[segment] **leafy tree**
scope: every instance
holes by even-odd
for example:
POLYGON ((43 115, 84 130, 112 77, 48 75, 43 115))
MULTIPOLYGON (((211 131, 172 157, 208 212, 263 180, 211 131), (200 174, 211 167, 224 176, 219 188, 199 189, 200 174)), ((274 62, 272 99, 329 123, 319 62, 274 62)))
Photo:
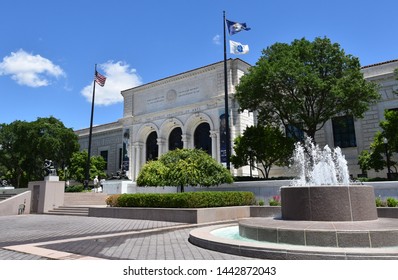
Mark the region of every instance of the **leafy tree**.
POLYGON ((383 135, 388 141, 388 145, 391 152, 393 152, 398 153, 398 135, 397 131, 398 125, 398 110, 386 110, 384 113, 385 120, 384 120, 380 122, 380 127, 381 127, 383 131, 383 135))
POLYGON ((195 149, 176 149, 163 155, 156 161, 150 161, 144 165, 137 178, 137 185, 142 186, 179 186, 184 193, 184 186, 209 186, 218 185, 224 183, 232 183, 233 179, 229 171, 222 165, 216 161, 203 150, 195 149))
MULTIPOLYGON (((79 182, 83 183, 85 179, 85 173, 87 162, 88 153, 86 149, 82 151, 76 152, 72 155, 69 168, 68 167, 69 172, 69 176, 79 182)), ((102 156, 91 156, 90 161, 90 168, 89 172, 90 180, 93 180, 97 176, 100 178, 105 178, 107 174, 103 171, 106 165, 106 162, 102 156)))
POLYGON ((359 164, 362 170, 368 170, 373 169, 377 172, 383 170, 387 165, 387 161, 385 155, 387 153, 390 160, 390 168, 394 168, 397 173, 397 167, 395 166, 397 162, 393 160, 394 153, 398 153, 398 135, 397 131, 398 123, 398 111, 392 110, 386 110, 384 114, 385 120, 380 122, 380 126, 382 129, 382 131, 377 132, 375 136, 373 141, 370 146, 370 151, 365 150, 360 153, 359 160, 359 164), (388 144, 384 144, 384 138, 387 140, 388 144))
POLYGON ((62 169, 69 164, 71 154, 79 149, 78 138, 71 128, 66 128, 62 122, 52 116, 48 118, 39 118, 34 122, 16 121, 9 124, 0 124, 0 169, 6 171, 6 177, 10 180, 12 185, 18 187, 27 185, 29 181, 40 180, 43 178, 43 164, 45 159, 50 159, 57 163, 57 167, 62 169))
POLYGON ((294 142, 292 138, 287 138, 279 128, 268 126, 253 126, 247 127, 242 136, 237 137, 234 141, 235 145, 234 146, 235 155, 231 156, 231 161, 236 168, 238 168, 249 164, 253 167, 257 168, 262 174, 264 178, 269 178, 269 173, 272 165, 282 166, 286 165, 292 154, 294 147, 294 142), (253 165, 253 160, 261 164, 262 168, 253 165))
POLYGON ((242 77, 238 86, 236 96, 242 109, 247 109, 251 111, 258 111, 259 117, 259 122, 265 125, 270 124, 284 125, 287 129, 292 126, 301 130, 314 140, 315 133, 332 117, 341 114, 349 114, 360 119, 367 110, 370 103, 376 102, 379 98, 376 85, 365 80, 360 70, 360 64, 358 58, 345 54, 338 43, 331 43, 330 39, 326 38, 317 38, 312 42, 305 39, 295 40, 290 44, 282 43, 277 43, 262 51, 262 55, 255 65, 249 69, 249 73, 242 77))
POLYGON ((169 171, 169 168, 164 165, 164 163, 158 160, 154 160, 156 161, 150 161, 144 165, 140 172, 136 182, 138 186, 160 186, 165 179, 169 171))
POLYGON ((21 151, 23 147, 23 140, 18 137, 26 128, 26 122, 16 121, 11 124, 4 124, 4 123, 0 125, 0 168, 2 177, 8 179, 12 185, 16 186, 20 186, 21 180, 24 174, 24 171, 22 165, 26 159, 26 155, 21 151))
POLYGON ((384 152, 385 154, 385 149, 384 144, 382 139, 383 137, 381 133, 377 133, 373 141, 370 146, 370 151, 366 150, 363 150, 359 156, 358 161, 358 163, 363 172, 372 169, 373 169, 377 172, 382 170, 386 165, 386 161, 383 156, 384 152))

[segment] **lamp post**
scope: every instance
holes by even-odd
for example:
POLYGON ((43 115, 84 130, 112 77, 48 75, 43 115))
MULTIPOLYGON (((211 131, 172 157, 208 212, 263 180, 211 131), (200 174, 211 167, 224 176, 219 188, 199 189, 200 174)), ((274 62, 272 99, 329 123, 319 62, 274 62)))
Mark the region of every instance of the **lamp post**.
POLYGON ((388 151, 388 139, 385 137, 383 137, 383 141, 385 149, 386 158, 387 170, 387 178, 390 179, 391 179, 390 163, 390 159, 388 151))

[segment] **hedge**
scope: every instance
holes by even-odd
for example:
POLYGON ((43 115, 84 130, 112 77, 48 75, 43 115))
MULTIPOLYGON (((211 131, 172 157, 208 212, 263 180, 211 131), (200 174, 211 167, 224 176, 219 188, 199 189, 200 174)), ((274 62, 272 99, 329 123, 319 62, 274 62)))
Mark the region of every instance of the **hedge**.
POLYGON ((213 191, 215 192, 190 192, 178 193, 156 194, 121 194, 109 196, 106 201, 107 205, 114 207, 141 207, 164 208, 195 208, 218 207, 232 206, 255 205, 255 195, 251 192, 232 191, 230 192, 213 191))

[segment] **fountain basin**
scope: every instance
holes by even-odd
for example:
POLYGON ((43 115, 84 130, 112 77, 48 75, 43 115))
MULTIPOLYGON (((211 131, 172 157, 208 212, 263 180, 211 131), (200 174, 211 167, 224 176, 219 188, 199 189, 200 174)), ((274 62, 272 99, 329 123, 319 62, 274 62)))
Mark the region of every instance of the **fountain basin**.
POLYGON ((378 219, 374 191, 372 186, 358 185, 349 185, 325 186, 289 186, 281 187, 282 215, 283 220, 327 221, 369 221, 378 219))
MULTIPOLYGON (((289 243, 259 241, 258 239, 248 241, 244 239, 231 239, 227 237, 220 237, 221 232, 214 234, 215 231, 226 229, 233 227, 238 231, 237 224, 230 224, 216 225, 196 228, 190 232, 189 241, 194 245, 211 250, 248 257, 263 259, 288 260, 360 260, 368 259, 379 260, 398 260, 398 223, 397 219, 382 219, 377 221, 357 222, 331 222, 339 224, 338 231, 340 235, 338 241, 339 245, 333 243, 331 238, 326 235, 322 235, 321 228, 318 228, 319 232, 318 236, 307 236, 305 245, 299 242, 289 243), (364 236, 366 232, 365 228, 370 228, 371 230, 367 232, 367 236, 371 236, 373 243, 367 243, 364 236), (317 241, 318 238, 323 239, 317 241)), ((263 226, 267 226, 266 219, 272 223, 276 220, 273 218, 256 218, 257 221, 252 221, 253 225, 259 223, 263 226)), ((309 223, 304 221, 290 221, 293 223, 309 223)), ((302 224, 304 230, 307 225, 302 224)), ((327 223, 325 222, 311 222, 314 223, 327 223)), ((326 234, 329 230, 324 229, 326 234)), ((300 239, 296 237, 296 242, 300 239)))
POLYGON ((279 244, 287 244, 305 246, 311 246, 337 248, 381 248, 394 247, 398 250, 398 220, 385 218, 379 219, 375 221, 338 222, 314 221, 290 221, 273 218, 254 218, 250 219, 243 219, 239 221, 239 236, 257 241, 274 243, 279 244))

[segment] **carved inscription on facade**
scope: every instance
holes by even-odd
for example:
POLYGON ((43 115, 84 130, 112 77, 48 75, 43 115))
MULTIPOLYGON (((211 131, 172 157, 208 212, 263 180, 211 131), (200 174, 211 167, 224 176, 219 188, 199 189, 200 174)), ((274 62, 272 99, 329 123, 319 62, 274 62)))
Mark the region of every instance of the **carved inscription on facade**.
POLYGON ((196 94, 200 92, 199 88, 198 87, 194 87, 192 88, 186 89, 178 92, 178 97, 184 97, 196 94))
POLYGON ((199 93, 200 93, 200 91, 199 87, 193 87, 191 88, 186 89, 178 91, 177 91, 173 89, 169 90, 164 94, 159 96, 153 97, 148 98, 146 101, 147 105, 161 105, 166 102, 173 102, 179 98, 190 98, 199 93))

